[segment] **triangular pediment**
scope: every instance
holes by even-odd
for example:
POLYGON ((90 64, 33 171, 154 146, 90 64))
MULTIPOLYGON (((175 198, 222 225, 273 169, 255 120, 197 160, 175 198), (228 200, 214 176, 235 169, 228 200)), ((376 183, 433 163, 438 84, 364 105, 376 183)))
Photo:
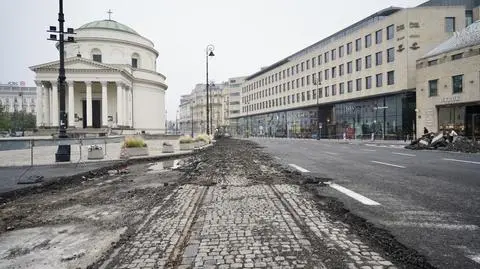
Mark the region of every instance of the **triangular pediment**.
MULTIPOLYGON (((87 59, 78 57, 73 57, 65 59, 65 69, 79 69, 83 70, 87 69, 98 70, 113 70, 120 71, 119 69, 114 67, 107 64, 99 63, 92 60, 87 59)), ((54 61, 47 63, 38 65, 30 67, 31 71, 37 72, 43 70, 53 70, 51 69, 58 70, 59 68, 59 61, 54 61)))

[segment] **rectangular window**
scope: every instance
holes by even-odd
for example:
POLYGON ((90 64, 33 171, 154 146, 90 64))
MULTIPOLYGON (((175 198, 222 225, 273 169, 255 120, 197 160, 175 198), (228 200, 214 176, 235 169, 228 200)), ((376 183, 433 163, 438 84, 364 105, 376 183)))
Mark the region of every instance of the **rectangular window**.
POLYGON ((437 96, 438 94, 438 79, 436 80, 430 80, 429 83, 429 94, 430 98, 432 96, 437 96))
POLYGON ((307 96, 307 100, 308 102, 311 98, 310 91, 307 91, 306 96, 307 96))
POLYGON ((394 38, 394 25, 391 25, 387 27, 387 40, 390 40, 394 38))
POLYGON ((317 96, 315 88, 313 91, 312 89, 312 98, 314 101, 317 97, 317 96))
POLYGON ((287 104, 290 104, 291 100, 290 102, 290 96, 291 95, 287 96, 287 104))
POLYGON ((460 54, 456 54, 451 56, 452 61, 455 60, 457 60, 463 58, 463 53, 458 53, 460 54))
POLYGON ((468 26, 473 23, 473 11, 471 10, 466 10, 465 13, 466 22, 465 20, 465 26, 468 26))
POLYGON ((327 63, 329 60, 329 52, 328 51, 324 53, 324 63, 327 63))
POLYGON ((318 65, 321 65, 322 63, 322 55, 320 55, 322 54, 318 55, 317 60, 318 65))
POLYGON ((365 79, 365 83, 366 89, 371 89, 372 85, 372 78, 371 76, 367 76, 365 79))
POLYGON ((300 102, 300 93, 297 93, 296 100, 298 102, 300 102))
POLYGON ((329 71, 331 70, 327 69, 325 71, 324 69, 325 80, 328 80, 329 78, 329 71))
POLYGON ((299 88, 300 86, 299 87, 300 83, 300 79, 297 78, 296 81, 296 88, 299 88))
POLYGON ((331 52, 331 59, 333 62, 336 58, 336 49, 332 49, 331 52))
POLYGON ((132 67, 134 68, 138 68, 138 59, 134 58, 130 59, 132 60, 132 67))
POLYGON ((299 72, 299 64, 297 64, 296 67, 296 72, 294 73, 298 74, 299 72))
POLYGON ((344 45, 340 46, 338 50, 339 50, 339 58, 342 58, 344 55, 344 46, 342 46, 344 45))
POLYGON ((352 72, 352 65, 353 65, 352 61, 351 61, 347 63, 347 74, 351 74, 352 72))
POLYGON ((283 79, 287 78, 286 77, 286 70, 283 70, 283 79))
POLYGON ((310 68, 310 60, 306 60, 306 69, 309 70, 310 68))
POLYGON ((375 56, 376 56, 376 64, 377 66, 382 64, 383 59, 382 58, 382 52, 377 52, 375 56))
POLYGON ((438 65, 436 64, 438 64, 438 60, 436 59, 434 60, 428 61, 428 66, 438 65))
POLYGON ((301 62, 301 72, 305 71, 304 70, 304 62, 301 62))
POLYGON ((359 71, 361 71, 362 65, 362 59, 360 58, 358 59, 356 59, 356 69, 357 73, 359 71))
POLYGON ((337 77, 336 76, 336 67, 332 67, 331 70, 332 79, 333 78, 337 77))
POLYGON ((343 76, 344 74, 344 64, 340 64, 342 65, 339 65, 339 76, 343 76))
POLYGON ((394 75, 394 71, 390 71, 388 72, 387 73, 387 85, 393 85, 395 82, 394 75))
POLYGON ((350 43, 347 43, 347 55, 350 55, 352 52, 352 42, 348 42, 350 43))
POLYGON ((357 39, 356 39, 355 43, 355 47, 356 51, 360 51, 361 49, 361 38, 357 39))
POLYGON ((369 34, 365 36, 365 48, 369 48, 371 46, 372 42, 372 36, 373 35, 369 34))
POLYGON ((340 96, 342 94, 344 94, 344 83, 343 82, 339 84, 339 92, 340 96))
POLYGON ((336 84, 332 85, 332 96, 335 96, 336 94, 336 84))
POLYGON ((372 64, 372 60, 371 57, 372 59, 371 55, 369 55, 365 57, 365 67, 366 69, 371 68, 372 64))
POLYGON ((458 76, 453 76, 452 79, 453 89, 453 93, 461 93, 463 90, 463 75, 456 75, 458 76))
POLYGON ((455 27, 456 29, 455 22, 455 17, 446 17, 445 20, 445 32, 455 32, 455 27))
POLYGON ((329 95, 330 88, 331 87, 327 86, 325 88, 325 97, 328 97, 329 95))
POLYGON ((316 73, 313 73, 312 76, 312 84, 316 85, 317 81, 316 80, 316 73))
POLYGON ((305 85, 305 77, 302 77, 301 80, 301 86, 304 87, 305 85))
POLYGON ((377 31, 376 30, 375 37, 376 44, 378 44, 382 43, 383 39, 383 30, 381 29, 377 31))
POLYGON ((322 71, 318 72, 318 78, 319 82, 321 82, 323 77, 322 75, 322 71))
POLYGON ((394 52, 394 48, 391 48, 387 49, 387 63, 389 63, 394 62, 395 56, 394 52))
POLYGON ((93 61, 101 63, 102 61, 102 55, 100 54, 93 54, 93 61))
POLYGON ((283 105, 286 105, 286 97, 284 95, 283 100, 283 105))
POLYGON ((323 88, 319 88, 318 91, 318 98, 322 98, 323 96, 323 88))
POLYGON ((303 103, 305 100, 305 92, 303 92, 301 93, 302 99, 301 99, 303 103))
POLYGON ((292 103, 295 103, 295 94, 292 94, 291 97, 292 97, 291 100, 292 98, 292 103))
POLYGON ((361 91, 362 89, 362 79, 360 78, 358 79, 356 79, 356 91, 361 91))
POLYGON ((348 81, 347 84, 347 90, 350 94, 353 90, 353 81, 348 81))
POLYGON ((306 84, 307 86, 310 85, 310 75, 307 75, 306 78, 306 84))
POLYGON ((316 58, 314 57, 311 59, 312 63, 312 67, 313 69, 316 65, 316 58))
POLYGON ((383 75, 381 72, 380 74, 376 74, 376 87, 382 87, 383 83, 383 75))

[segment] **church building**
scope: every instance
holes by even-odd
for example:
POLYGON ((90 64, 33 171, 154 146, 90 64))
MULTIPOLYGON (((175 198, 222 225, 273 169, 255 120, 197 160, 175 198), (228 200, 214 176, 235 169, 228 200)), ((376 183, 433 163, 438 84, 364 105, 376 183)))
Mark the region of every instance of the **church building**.
MULTIPOLYGON (((138 132, 143 131, 147 133, 165 133, 165 92, 167 88, 165 76, 157 71, 156 61, 159 54, 154 48, 153 42, 141 35, 131 28, 114 20, 108 19, 88 23, 75 30, 75 43, 65 43, 66 97, 66 111, 68 115, 68 128, 116 128, 138 132)), ((36 74, 35 78, 37 95, 37 127, 59 127, 59 88, 57 84, 59 60, 29 67, 36 74)))

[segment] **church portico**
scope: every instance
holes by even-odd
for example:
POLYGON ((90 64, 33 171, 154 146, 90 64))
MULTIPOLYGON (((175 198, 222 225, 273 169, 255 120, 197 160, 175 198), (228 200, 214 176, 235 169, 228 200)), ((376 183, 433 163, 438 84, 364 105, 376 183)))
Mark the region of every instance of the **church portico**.
MULTIPOLYGON (((140 35, 130 28, 112 20, 106 20, 89 23, 77 29, 76 44, 66 44, 65 51, 65 72, 66 76, 65 95, 65 110, 68 128, 108 128, 131 129, 153 133, 165 133, 165 103, 164 99, 167 86, 165 82, 166 77, 155 70, 158 53, 153 47, 153 43, 140 35)), ((37 93, 40 98, 38 102, 37 125, 41 127, 52 127, 56 128, 60 126, 59 89, 57 84, 59 60, 30 67, 36 74, 37 93)))

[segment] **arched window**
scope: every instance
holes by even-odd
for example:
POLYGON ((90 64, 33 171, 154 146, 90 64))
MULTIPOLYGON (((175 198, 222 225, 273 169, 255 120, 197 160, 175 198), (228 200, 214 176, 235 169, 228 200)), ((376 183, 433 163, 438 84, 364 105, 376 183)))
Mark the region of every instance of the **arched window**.
POLYGON ((102 60, 102 55, 100 50, 96 48, 94 49, 93 49, 91 53, 93 61, 100 62, 101 64, 102 60))
POLYGON ((131 64, 133 68, 139 68, 139 64, 140 58, 138 54, 136 53, 135 52, 132 56, 131 60, 131 64))

